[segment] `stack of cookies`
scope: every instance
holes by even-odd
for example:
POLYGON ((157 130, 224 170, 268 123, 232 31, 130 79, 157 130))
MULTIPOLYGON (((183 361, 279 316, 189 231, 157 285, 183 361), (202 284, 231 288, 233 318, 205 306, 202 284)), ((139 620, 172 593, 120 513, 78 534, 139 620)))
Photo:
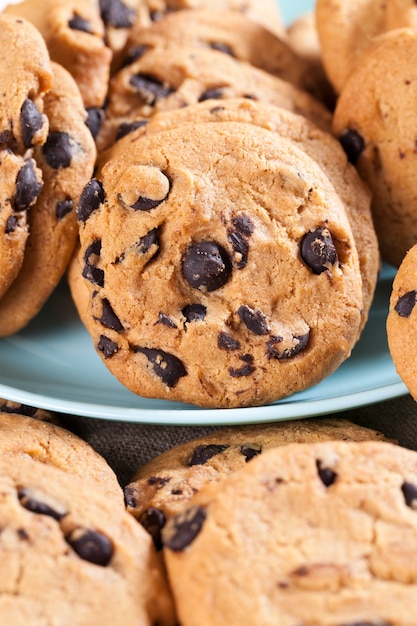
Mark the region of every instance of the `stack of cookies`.
MULTIPOLYGON (((28 99, 43 124, 21 115, 18 122, 33 138, 25 155, 16 148, 12 156, 31 157, 36 188, 45 185, 40 198, 30 196, 21 213, 32 218, 27 245, 20 244, 22 263, 7 280, 0 302, 0 335, 16 333, 38 310, 47 293, 37 283, 48 283, 49 293, 70 262, 68 276, 74 303, 105 366, 130 390, 142 396, 189 403, 204 407, 227 408, 264 405, 303 390, 326 378, 349 357, 367 321, 379 270, 379 249, 371 215, 371 196, 338 141, 331 136, 332 114, 328 107, 329 84, 307 53, 299 52, 282 25, 275 2, 223 4, 216 9, 201 2, 44 2, 27 1, 7 8, 1 18, 14 35, 21 29, 36 32, 43 45, 44 86, 29 96, 28 87, 10 108, 10 120, 28 99), (62 103, 70 89, 46 84, 49 70, 76 85, 80 112, 75 123, 75 106, 69 98, 67 113, 62 103), (55 212, 46 226, 45 212, 66 205, 65 246, 58 237, 55 212), (76 188, 59 193, 82 154, 76 188), (22 302, 12 322, 8 302, 22 302), (90 136, 86 144, 75 134, 80 126, 90 136), (56 151, 44 165, 44 153, 52 144, 56 151), (35 300, 24 280, 39 289, 35 300), (41 241, 30 256, 31 242, 41 241), (53 127, 59 109, 59 127, 53 127), (77 230, 80 242, 74 253, 77 230)), ((8 152, 19 138, 11 129, 5 147, 8 152)), ((22 59, 16 71, 28 72, 22 59)))

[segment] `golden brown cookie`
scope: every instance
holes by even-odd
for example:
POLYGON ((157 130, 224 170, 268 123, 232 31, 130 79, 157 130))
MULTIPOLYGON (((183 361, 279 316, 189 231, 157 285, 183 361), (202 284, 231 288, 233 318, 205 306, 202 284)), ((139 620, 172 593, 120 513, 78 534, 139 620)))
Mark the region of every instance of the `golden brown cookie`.
POLYGON ((260 455, 220 483, 207 485, 192 499, 188 508, 169 522, 163 531, 164 555, 180 621, 183 626, 231 626, 316 625, 324 626, 347 625, 410 626, 416 622, 417 567, 411 557, 417 547, 417 453, 385 442, 338 442, 281 445, 260 455))
POLYGON ((108 162, 102 171, 102 180, 93 179, 84 190, 78 207, 83 275, 90 290, 88 330, 103 361, 125 386, 137 394, 215 407, 247 406, 268 403, 317 383, 347 358, 358 336, 363 306, 362 282, 356 248, 346 212, 332 185, 313 159, 289 141, 256 125, 231 122, 190 124, 140 138, 122 157, 108 162))
POLYGON ((206 484, 219 481, 243 467, 255 457, 271 448, 292 443, 313 443, 329 440, 355 441, 384 440, 384 436, 378 432, 355 424, 345 419, 320 419, 298 420, 263 425, 243 426, 225 428, 180 445, 168 450, 140 468, 125 489, 125 499, 128 509, 151 534, 157 547, 161 547, 161 530, 170 519, 185 509, 189 504, 191 498, 206 484))
POLYGON ((4 623, 36 626, 57 623, 79 626, 94 624, 114 626, 152 626, 156 624, 172 626, 176 623, 171 599, 165 577, 149 536, 123 508, 115 506, 81 478, 70 475, 57 468, 22 457, 17 464, 12 456, 0 458, 0 524, 1 528, 0 557, 2 564, 0 579, 0 615, 4 623))
POLYGON ((339 97, 333 120, 333 129, 346 151, 351 162, 355 164, 362 178, 368 183, 373 195, 372 204, 373 217, 383 259, 395 266, 400 264, 405 254, 417 241, 417 200, 415 192, 415 169, 417 165, 417 156, 415 148, 415 139, 417 128, 414 111, 417 94, 417 73, 416 69, 417 51, 417 30, 405 28, 389 31, 374 41, 351 74, 339 97))

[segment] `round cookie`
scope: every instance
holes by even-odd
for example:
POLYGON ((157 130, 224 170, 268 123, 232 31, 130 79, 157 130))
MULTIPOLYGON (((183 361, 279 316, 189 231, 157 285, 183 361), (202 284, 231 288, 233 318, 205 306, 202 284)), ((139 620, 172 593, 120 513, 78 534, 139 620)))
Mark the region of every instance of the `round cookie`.
POLYGON ((409 558, 417 548, 417 453, 385 442, 323 442, 314 444, 290 444, 267 451, 221 482, 221 487, 212 484, 201 489, 184 512, 170 521, 163 532, 164 556, 180 622, 184 626, 236 626, 243 623, 248 626, 341 625, 410 626, 416 622, 417 569, 414 560, 409 558))
POLYGON ((83 440, 71 432, 56 425, 17 413, 18 407, 14 407, 12 412, 2 405, 0 415, 0 457, 9 456, 19 457, 18 462, 23 455, 45 464, 57 467, 68 473, 79 477, 93 484, 95 489, 102 492, 114 503, 121 504, 123 499, 121 488, 113 471, 104 459, 90 446, 83 440))
POLYGON ((122 158, 108 162, 102 171, 102 181, 92 180, 83 192, 78 209, 83 275, 90 290, 88 331, 105 364, 124 385, 140 395, 194 403, 202 406, 227 407, 265 404, 315 384, 347 358, 357 338, 363 304, 361 277, 356 248, 346 213, 334 189, 315 162, 291 142, 255 125, 231 122, 227 124, 191 124, 140 138, 122 158))
POLYGON ((351 162, 355 163, 361 176, 369 185, 373 194, 372 207, 374 222, 383 259, 395 266, 400 264, 405 254, 417 241, 417 201, 415 191, 415 170, 417 163, 414 138, 417 133, 417 125, 414 114, 414 105, 417 94, 417 74, 415 70, 417 58, 417 31, 405 28, 389 31, 374 41, 351 74, 338 100, 333 120, 334 133, 342 143, 351 162))
POLYGON ((10 335, 24 327, 39 311, 58 283, 64 273, 77 241, 78 231, 75 209, 82 189, 92 175, 96 156, 96 150, 93 138, 85 123, 86 114, 78 88, 69 73, 55 62, 53 68, 54 76, 52 88, 44 98, 45 112, 49 121, 49 132, 47 140, 43 146, 34 148, 34 158, 43 173, 43 188, 34 206, 30 209, 29 222, 30 237, 25 247, 24 258, 19 273, 7 291, 0 300, 0 336, 10 335))
POLYGON ((122 156, 123 152, 130 150, 130 144, 136 142, 139 136, 181 126, 186 123, 203 122, 244 122, 257 125, 277 133, 281 136, 291 140, 319 164, 333 185, 344 205, 348 215, 357 248, 361 270, 364 304, 362 312, 361 330, 365 325, 374 294, 380 265, 379 248, 371 214, 370 203, 371 199, 369 189, 361 180, 355 168, 347 161, 347 157, 337 140, 317 127, 305 117, 266 103, 245 99, 228 98, 220 103, 210 100, 171 111, 155 113, 146 124, 134 130, 116 143, 111 149, 100 155, 99 164, 109 159, 122 156))
POLYGON ((417 400, 417 360, 415 354, 415 347, 417 343, 416 305, 417 285, 415 277, 417 266, 417 243, 406 254, 394 278, 387 321, 387 330, 388 346, 398 374, 404 382, 413 398, 417 400))
POLYGON ((157 547, 161 547, 161 530, 168 521, 187 507, 191 498, 206 484, 219 481, 243 467, 255 457, 271 448, 292 443, 312 443, 328 440, 341 440, 350 441, 383 440, 384 436, 379 432, 359 426, 345 419, 328 419, 301 420, 261 425, 224 428, 166 451, 139 469, 125 489, 125 499, 127 508, 151 534, 157 547))
POLYGON ((150 118, 156 111, 177 109, 208 99, 224 99, 232 97, 240 97, 267 102, 304 115, 313 121, 324 130, 331 130, 331 115, 327 108, 307 92, 283 80, 249 64, 215 50, 183 46, 153 48, 144 52, 141 56, 114 76, 109 86, 109 100, 104 124, 97 138, 97 144, 100 151, 109 147, 133 125, 141 124, 140 118, 150 118))
POLYGON ((82 480, 53 467, 22 457, 17 464, 13 458, 0 458, 0 525, 2 530, 0 548, 2 567, 0 577, 0 613, 4 623, 37 626, 58 623, 78 626, 97 624, 112 626, 152 626, 156 624, 172 626, 176 623, 171 599, 164 573, 149 536, 122 507, 116 507, 82 480))
POLYGON ((10 15, 23 17, 33 24, 42 35, 46 43, 51 59, 66 68, 74 78, 80 90, 86 108, 101 107, 105 100, 109 78, 112 55, 111 51, 105 44, 103 40, 105 33, 98 6, 98 2, 92 2, 88 0, 24 0, 18 4, 6 6, 5 13, 10 15))

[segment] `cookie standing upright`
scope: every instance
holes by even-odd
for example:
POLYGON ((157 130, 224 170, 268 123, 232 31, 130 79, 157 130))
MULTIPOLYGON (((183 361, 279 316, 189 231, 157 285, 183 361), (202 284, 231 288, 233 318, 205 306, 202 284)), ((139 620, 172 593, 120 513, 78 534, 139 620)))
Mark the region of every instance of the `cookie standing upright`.
POLYGON ((414 113, 417 90, 417 73, 415 69, 417 57, 417 32, 413 29, 405 28, 390 31, 380 36, 364 54, 346 83, 339 97, 333 120, 334 132, 344 146, 351 162, 355 163, 363 179, 368 183, 373 195, 372 206, 375 227, 383 259, 396 266, 400 264, 405 254, 417 241, 417 200, 415 190, 415 171, 417 164, 415 145, 417 125, 414 113))
POLYGON ((216 484, 205 487, 195 496, 184 513, 172 519, 163 532, 164 554, 181 624, 185 626, 237 626, 243 623, 249 626, 291 626, 298 624, 327 626, 360 624, 410 626, 416 622, 417 568, 411 556, 417 548, 417 452, 382 442, 324 442, 313 444, 291 444, 267 451, 221 482, 221 490, 216 484))
POLYGON ((269 402, 302 389, 322 379, 348 357, 358 335, 363 303, 362 285, 357 252, 346 211, 330 183, 314 161, 290 142, 258 126, 231 122, 227 124, 192 124, 139 139, 122 158, 109 161, 102 171, 102 180, 93 180, 84 190, 78 207, 83 275, 90 290, 88 331, 106 366, 130 389, 139 395, 185 401, 201 405, 230 407, 269 402))
POLYGON ((64 274, 78 237, 78 230, 75 210, 80 193, 92 174, 95 162, 96 150, 93 138, 86 124, 86 112, 76 83, 67 71, 53 62, 53 85, 44 98, 45 112, 49 122, 49 133, 46 141, 42 146, 34 147, 33 156, 43 173, 44 185, 29 217, 30 238, 25 248, 23 263, 17 276, 0 301, 0 336, 7 336, 23 328, 42 307, 64 274))

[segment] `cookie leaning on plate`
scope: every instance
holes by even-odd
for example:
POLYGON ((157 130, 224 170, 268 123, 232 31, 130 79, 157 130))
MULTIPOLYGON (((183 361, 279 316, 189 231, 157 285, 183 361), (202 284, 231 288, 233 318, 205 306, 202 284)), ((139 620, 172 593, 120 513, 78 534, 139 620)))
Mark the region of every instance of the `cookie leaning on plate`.
POLYGON ((286 445, 267 451, 221 482, 221 488, 214 483, 201 489, 184 512, 170 521, 163 531, 164 555, 180 621, 183 626, 236 626, 243 623, 248 626, 292 626, 298 624, 327 626, 346 625, 410 626, 416 622, 417 567, 411 556, 417 549, 417 453, 387 442, 328 442, 286 445))
POLYGON ((5 623, 38 626, 55 623, 58 615, 60 624, 79 626, 94 624, 114 626, 151 626, 158 624, 172 626, 176 623, 170 594, 165 577, 149 536, 122 507, 116 507, 81 478, 70 475, 54 467, 23 457, 16 463, 14 457, 0 459, 0 524, 1 528, 0 557, 2 564, 0 579, 0 613, 5 623))
POLYGON ((140 468, 125 489, 125 497, 127 508, 151 534, 157 547, 161 547, 161 531, 167 521, 187 507, 191 498, 206 484, 219 481, 243 467, 254 458, 268 449, 292 443, 312 443, 328 440, 361 441, 385 439, 381 433, 355 424, 345 419, 319 419, 297 420, 272 424, 224 428, 166 451, 140 468))
POLYGON ((140 138, 123 157, 108 162, 102 170, 102 180, 93 179, 85 188, 78 207, 83 278, 90 291, 87 327, 96 349, 109 369, 126 387, 140 395, 194 403, 203 406, 234 407, 263 404, 301 390, 321 380, 347 358, 358 336, 363 304, 362 286, 358 257, 346 212, 332 185, 314 161, 292 143, 256 125, 233 123, 192 124, 140 138))

